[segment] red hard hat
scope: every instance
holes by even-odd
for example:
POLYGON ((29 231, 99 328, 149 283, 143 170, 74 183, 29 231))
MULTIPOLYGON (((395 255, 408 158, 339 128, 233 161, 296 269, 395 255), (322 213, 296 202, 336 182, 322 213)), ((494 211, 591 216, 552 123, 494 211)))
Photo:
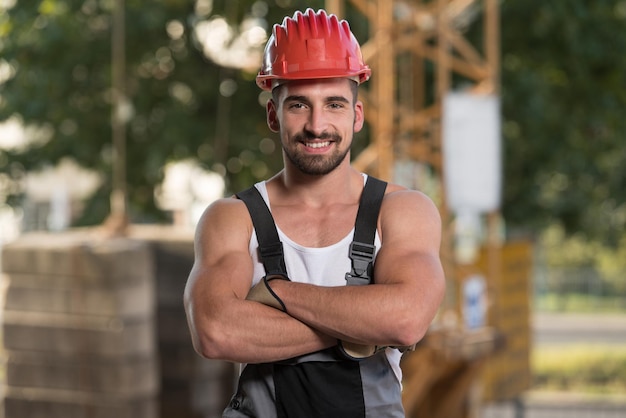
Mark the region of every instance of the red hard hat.
POLYGON ((273 32, 265 47, 262 66, 256 78, 257 85, 264 90, 271 91, 274 80, 288 80, 330 78, 354 78, 359 84, 368 80, 372 71, 363 61, 362 55, 359 44, 351 31, 347 21, 338 19, 334 14, 328 15, 324 10, 320 10, 316 13, 310 8, 303 13, 297 11, 292 18, 286 17, 281 25, 275 24, 273 28, 273 32))

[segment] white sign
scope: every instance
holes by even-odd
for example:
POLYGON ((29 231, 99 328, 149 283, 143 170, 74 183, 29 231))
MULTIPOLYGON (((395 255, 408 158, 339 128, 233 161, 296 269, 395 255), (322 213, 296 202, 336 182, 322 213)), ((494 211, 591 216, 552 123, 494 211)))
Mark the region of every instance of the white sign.
POLYGON ((449 207, 455 212, 490 212, 499 208, 501 196, 501 161, 499 100, 496 96, 464 93, 449 93, 445 98, 443 104, 443 123, 442 142, 445 190, 449 207))

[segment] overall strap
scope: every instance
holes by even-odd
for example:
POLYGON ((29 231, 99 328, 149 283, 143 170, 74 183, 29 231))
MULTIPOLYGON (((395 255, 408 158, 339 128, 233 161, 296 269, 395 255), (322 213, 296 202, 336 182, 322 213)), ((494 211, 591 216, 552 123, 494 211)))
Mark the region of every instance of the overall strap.
POLYGON ((352 261, 352 267, 351 272, 347 273, 345 277, 348 285, 368 285, 373 279, 373 262, 375 254, 375 237, 378 217, 384 194, 386 189, 387 183, 369 175, 361 197, 355 224, 355 229, 353 241, 350 246, 350 251, 349 256, 352 261))
POLYGON ((266 275, 280 274, 288 278, 284 257, 283 247, 278 235, 275 223, 270 211, 257 188, 253 186, 235 195, 236 197, 243 201, 247 207, 253 222, 259 244, 259 255, 265 269, 266 275))

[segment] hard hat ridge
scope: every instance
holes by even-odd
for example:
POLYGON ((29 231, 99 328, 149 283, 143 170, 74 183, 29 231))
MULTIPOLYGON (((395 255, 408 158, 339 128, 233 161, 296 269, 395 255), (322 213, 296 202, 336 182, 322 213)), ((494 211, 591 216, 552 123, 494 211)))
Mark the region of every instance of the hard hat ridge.
POLYGON ((272 34, 265 47, 262 65, 256 79, 258 86, 265 90, 270 90, 280 81, 302 79, 329 78, 354 78, 359 84, 365 81, 370 77, 371 70, 363 61, 359 44, 350 30, 348 22, 344 20, 340 20, 333 14, 328 14, 321 8, 317 13, 309 7, 304 13, 297 11, 291 18, 286 16, 281 25, 274 24, 272 34))

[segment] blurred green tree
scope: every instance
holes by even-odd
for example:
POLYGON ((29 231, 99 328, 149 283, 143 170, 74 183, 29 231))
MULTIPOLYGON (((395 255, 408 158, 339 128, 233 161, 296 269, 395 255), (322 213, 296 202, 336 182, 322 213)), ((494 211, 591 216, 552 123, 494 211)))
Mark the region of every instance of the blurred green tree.
POLYGON ((626 219, 626 148, 624 144, 626 133, 626 15, 626 1, 596 0, 572 0, 565 2, 547 2, 539 0, 503 0, 501 8, 502 40, 502 77, 503 135, 505 142, 505 163, 504 217, 512 227, 540 229, 551 223, 558 223, 570 234, 617 245, 624 234, 626 219))

